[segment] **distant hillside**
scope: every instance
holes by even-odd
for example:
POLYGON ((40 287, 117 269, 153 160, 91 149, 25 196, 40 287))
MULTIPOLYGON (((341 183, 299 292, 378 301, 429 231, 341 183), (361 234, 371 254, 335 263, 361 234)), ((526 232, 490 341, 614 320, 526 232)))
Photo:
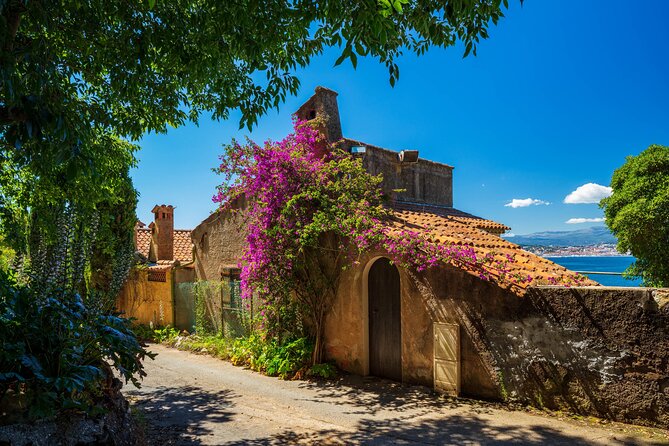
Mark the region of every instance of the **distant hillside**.
POLYGON ((571 231, 551 231, 541 232, 524 235, 518 235, 506 238, 511 242, 521 245, 528 246, 587 246, 601 244, 614 244, 618 242, 606 226, 595 226, 587 228, 571 231))

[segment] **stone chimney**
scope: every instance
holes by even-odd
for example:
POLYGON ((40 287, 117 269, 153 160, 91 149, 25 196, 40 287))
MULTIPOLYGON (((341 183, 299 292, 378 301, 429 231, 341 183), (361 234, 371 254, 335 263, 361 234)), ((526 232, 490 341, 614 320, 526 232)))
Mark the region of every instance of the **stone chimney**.
POLYGON ((294 114, 298 119, 308 121, 317 117, 322 118, 325 124, 320 130, 323 134, 329 143, 335 143, 342 139, 342 132, 337 100, 338 93, 322 86, 318 86, 315 90, 315 94, 297 110, 294 114))
POLYGON ((155 205, 151 212, 154 213, 154 221, 150 226, 152 229, 152 243, 155 247, 155 261, 162 260, 174 260, 174 222, 173 217, 174 211, 174 207, 170 205, 155 205))

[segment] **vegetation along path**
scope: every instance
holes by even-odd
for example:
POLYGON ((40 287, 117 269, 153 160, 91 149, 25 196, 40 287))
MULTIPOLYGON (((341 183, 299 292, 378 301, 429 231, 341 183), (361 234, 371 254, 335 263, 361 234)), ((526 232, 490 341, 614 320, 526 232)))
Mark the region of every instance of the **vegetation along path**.
POLYGON ((151 350, 158 353, 156 360, 146 362, 147 376, 140 390, 126 385, 125 393, 146 425, 148 443, 157 445, 234 444, 266 445, 275 444, 511 444, 517 445, 562 444, 591 444, 600 445, 631 444, 667 444, 666 432, 617 424, 602 425, 592 421, 568 419, 509 410, 486 404, 437 396, 424 387, 411 387, 372 378, 347 376, 335 381, 285 381, 259 374, 211 357, 184 352, 153 344, 151 350))

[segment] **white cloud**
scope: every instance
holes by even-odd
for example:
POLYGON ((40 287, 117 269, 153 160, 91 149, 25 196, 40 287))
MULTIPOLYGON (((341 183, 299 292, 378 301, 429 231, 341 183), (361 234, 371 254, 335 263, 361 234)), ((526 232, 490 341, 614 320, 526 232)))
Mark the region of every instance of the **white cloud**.
POLYGON ((568 224, 572 224, 591 223, 603 222, 606 220, 603 218, 571 218, 564 223, 568 224))
POLYGON ((611 196, 612 192, 612 187, 604 186, 594 183, 587 183, 579 187, 564 198, 564 203, 571 204, 580 204, 599 203, 604 198, 611 196))
POLYGON ((524 199, 520 199, 514 198, 508 203, 503 206, 507 207, 516 208, 524 207, 528 207, 534 205, 549 205, 550 203, 542 200, 529 198, 524 199))
POLYGON ((514 233, 505 233, 507 234, 502 234, 501 237, 506 238, 512 238, 516 236, 514 233))

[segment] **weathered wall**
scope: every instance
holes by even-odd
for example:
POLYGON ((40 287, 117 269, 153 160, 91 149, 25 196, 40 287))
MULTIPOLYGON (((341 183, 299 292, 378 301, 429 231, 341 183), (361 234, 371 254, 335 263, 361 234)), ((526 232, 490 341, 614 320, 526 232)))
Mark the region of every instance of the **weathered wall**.
POLYGON ((174 310, 173 306, 171 270, 166 271, 166 282, 147 281, 147 270, 134 272, 126 282, 117 299, 117 309, 122 312, 124 317, 137 319, 136 323, 145 324, 152 323, 156 326, 174 325, 174 310))
POLYGON ((343 149, 348 150, 355 145, 362 145, 366 148, 364 154, 354 155, 361 157, 366 170, 373 175, 383 174, 383 181, 381 186, 385 193, 394 199, 422 203, 427 203, 452 207, 453 203, 452 178, 453 167, 420 158, 417 162, 399 162, 398 152, 385 149, 347 139, 342 144, 343 149))
POLYGON ((174 279, 174 283, 181 283, 194 282, 196 279, 196 275, 195 268, 191 266, 186 267, 177 267, 173 269, 174 279))
POLYGON ((243 250, 245 233, 243 229, 243 218, 238 212, 215 212, 201 223, 192 231, 191 235, 195 248, 195 268, 197 280, 214 281, 219 281, 228 268, 236 268, 243 250))
POLYGON ((320 86, 315 88, 315 94, 300 107, 294 114, 299 120, 311 120, 317 117, 323 120, 325 124, 321 131, 327 140, 332 143, 339 141, 342 137, 342 133, 337 98, 338 94, 334 91, 320 86))
MULTIPOLYGON (((461 295, 473 295, 476 300, 486 300, 492 295, 504 296, 507 292, 452 268, 444 268, 436 274, 431 273, 429 277, 419 276, 400 268, 402 327, 402 365, 404 382, 431 386, 433 381, 433 322, 457 323, 463 326, 461 337, 462 379, 461 388, 464 395, 492 398, 499 397, 494 371, 480 355, 484 349, 479 339, 472 337, 471 322, 464 316, 468 310, 463 308, 461 295), (466 286, 471 294, 463 294, 466 286)), ((358 374, 368 374, 368 317, 366 297, 366 270, 381 253, 371 253, 360 260, 360 265, 346 271, 341 279, 339 290, 326 325, 326 354, 343 369, 358 374)))
POLYGON ((522 333, 522 337, 508 338, 520 354, 507 359, 507 367, 521 370, 524 381, 512 383, 519 393, 529 397, 536 387, 541 389, 541 403, 549 407, 569 407, 573 412, 594 413, 616 419, 641 422, 651 420, 665 426, 669 425, 669 308, 666 304, 669 299, 669 290, 633 288, 590 287, 576 288, 543 287, 532 289, 526 300, 530 311, 515 328, 507 330, 509 335, 522 333))
MULTIPOLYGON (((542 407, 558 408, 620 420, 669 425, 669 306, 663 306, 659 291, 638 289, 542 287, 533 289, 522 297, 451 267, 444 267, 419 275, 401 269, 402 353, 403 382, 432 386, 433 379, 433 322, 457 323, 461 328, 461 393, 466 396, 494 399, 508 398, 542 407)), ((375 256, 371 254, 343 275, 339 292, 326 325, 326 354, 343 369, 360 374, 368 374, 367 317, 365 282, 366 267, 375 256)))

